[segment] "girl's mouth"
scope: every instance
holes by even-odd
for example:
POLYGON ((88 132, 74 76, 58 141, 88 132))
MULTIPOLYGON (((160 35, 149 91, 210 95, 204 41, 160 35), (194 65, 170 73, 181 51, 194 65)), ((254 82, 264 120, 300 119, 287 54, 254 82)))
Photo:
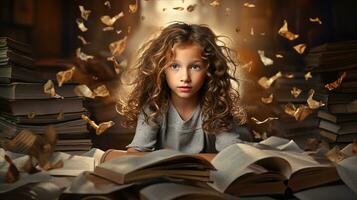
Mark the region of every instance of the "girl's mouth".
POLYGON ((184 92, 190 92, 192 88, 193 87, 185 86, 181 86, 183 87, 178 87, 179 91, 184 92))

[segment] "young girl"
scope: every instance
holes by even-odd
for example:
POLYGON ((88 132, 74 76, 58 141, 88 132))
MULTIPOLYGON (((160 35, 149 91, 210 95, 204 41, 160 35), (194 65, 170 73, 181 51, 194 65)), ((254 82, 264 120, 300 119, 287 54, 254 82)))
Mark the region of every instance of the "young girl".
POLYGON ((120 114, 126 117, 125 126, 132 126, 136 124, 136 132, 132 141, 127 147, 129 151, 152 151, 167 148, 189 153, 211 153, 219 151, 228 146, 241 141, 240 135, 249 136, 248 130, 242 126, 246 117, 239 105, 239 92, 231 85, 239 82, 229 73, 229 62, 235 69, 236 65, 229 55, 230 51, 227 47, 218 45, 219 39, 207 26, 182 23, 174 23, 163 29, 159 36, 145 44, 139 51, 140 55, 135 69, 139 72, 133 83, 134 87, 126 102, 120 100, 116 108, 120 114))

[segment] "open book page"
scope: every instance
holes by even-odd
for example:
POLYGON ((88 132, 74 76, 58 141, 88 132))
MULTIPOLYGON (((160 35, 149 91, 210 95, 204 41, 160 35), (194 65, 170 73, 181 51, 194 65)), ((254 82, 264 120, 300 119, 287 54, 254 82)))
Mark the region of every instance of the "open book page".
POLYGON ((74 155, 62 160, 63 162, 63 167, 49 170, 48 171, 49 174, 57 176, 77 176, 83 172, 84 171, 93 171, 95 166, 95 162, 94 158, 89 157, 85 156, 79 156, 74 155))
POLYGON ((271 147, 277 150, 287 151, 291 151, 300 153, 304 151, 292 140, 289 140, 284 138, 273 136, 270 137, 262 141, 257 144, 257 147, 265 147, 263 146, 271 147))
POLYGON ((112 192, 127 188, 133 185, 134 184, 127 184, 119 185, 107 180, 94 175, 88 172, 83 172, 82 174, 78 176, 73 180, 71 184, 64 192, 64 193, 71 194, 108 194, 112 192))
POLYGON ((102 150, 97 148, 93 148, 87 152, 83 153, 82 156, 84 156, 94 158, 95 163, 94 164, 96 167, 99 163, 100 164, 101 159, 105 152, 102 150))
POLYGON ((197 156, 191 154, 187 154, 181 153, 177 151, 164 149, 164 150, 155 151, 142 156, 125 156, 114 159, 104 163, 100 164, 97 168, 104 168, 111 171, 118 172, 125 175, 140 169, 154 165, 158 165, 161 163, 170 161, 174 159, 185 158, 185 157, 198 158, 194 160, 199 162, 210 168, 213 168, 212 164, 206 160, 197 156))
POLYGON ((337 164, 337 171, 340 177, 345 184, 357 195, 357 156, 353 156, 346 158, 337 164))
POLYGON ((193 186, 174 183, 167 182, 169 183, 160 183, 151 185, 144 188, 140 192, 141 199, 150 200, 156 200, 158 199, 163 200, 186 199, 201 199, 230 200, 234 200, 239 198, 229 195, 221 194, 213 190, 209 190, 205 188, 202 188, 193 186))
MULTIPOLYGON (((254 172, 249 166, 258 161, 268 158, 273 158, 278 163, 282 163, 286 162, 284 160, 272 154, 247 144, 235 144, 226 148, 219 153, 217 155, 212 161, 213 166, 218 170, 213 172, 212 173, 212 177, 213 183, 208 184, 222 193, 228 188, 230 184, 238 178, 245 174, 254 172)), ((285 168, 289 168, 287 163, 286 164, 285 168)), ((287 173, 291 170, 286 169, 287 173)))
POLYGON ((333 185, 329 186, 326 186, 314 188, 295 193, 294 192, 294 196, 301 200, 321 200, 319 199, 328 200, 335 200, 339 199, 348 200, 353 200, 357 199, 357 195, 349 188, 345 185, 333 185))
MULTIPOLYGON (((313 167, 329 167, 333 165, 330 163, 320 163, 316 161, 306 154, 302 153, 289 152, 285 151, 266 150, 262 150, 271 155, 276 155, 274 156, 280 157, 288 161, 292 168, 292 173, 294 173, 300 170, 313 167)), ((290 178, 289 174, 288 176, 287 174, 287 178, 290 178)))

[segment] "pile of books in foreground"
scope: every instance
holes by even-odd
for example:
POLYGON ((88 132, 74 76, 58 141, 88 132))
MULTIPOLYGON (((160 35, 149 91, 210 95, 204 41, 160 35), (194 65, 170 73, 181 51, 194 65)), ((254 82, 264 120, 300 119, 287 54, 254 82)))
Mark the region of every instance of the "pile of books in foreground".
MULTIPOLYGON (((78 175, 65 184, 59 180, 46 180, 61 188, 65 191, 60 195, 60 199, 79 199, 83 198, 96 199, 141 199, 145 200, 168 199, 239 199, 255 196, 259 199, 272 199, 276 197, 287 199, 295 196, 300 199, 326 199, 326 195, 333 195, 338 199, 352 199, 357 197, 357 189, 354 177, 357 173, 357 169, 353 167, 357 161, 357 157, 353 152, 352 144, 340 152, 347 157, 337 163, 337 165, 322 159, 315 153, 315 157, 311 157, 311 152, 305 152, 300 149, 295 142, 276 137, 271 137, 261 142, 250 144, 237 143, 226 148, 217 154, 187 154, 168 149, 155 151, 150 153, 124 156, 125 152, 117 150, 110 150, 105 152, 91 151, 84 156, 70 157, 64 159, 64 166, 71 167, 71 175, 78 175), (92 162, 88 162, 90 156, 95 157, 97 161, 95 168, 92 162), (80 159, 87 156, 86 161, 80 163, 80 159), (78 176, 80 170, 89 170, 82 173, 78 176), (72 159, 72 165, 67 163, 72 159), (331 194, 326 191, 335 191, 331 194), (342 184, 341 179, 347 184, 342 184), (100 157, 101 163, 97 163, 100 157), (73 165, 76 159, 77 164, 73 165)), ((65 175, 65 168, 61 169, 54 169, 57 175, 65 175)), ((14 194, 20 195, 25 193, 12 193, 8 190, 5 195, 14 194)), ((0 186, 0 198, 2 192, 4 187, 0 186)), ((40 182, 35 188, 43 187, 40 182)), ((55 174, 51 170, 46 173, 55 174)), ((26 177, 36 176, 40 178, 35 174, 26 177)))
POLYGON ((91 148, 92 144, 88 134, 86 122, 81 119, 81 115, 87 113, 83 106, 83 98, 76 95, 74 91, 76 84, 64 84, 59 87, 56 81, 56 74, 63 70, 67 70, 73 65, 63 62, 50 60, 35 62, 32 58, 31 50, 29 46, 20 42, 4 37, 0 37, 0 136, 1 146, 5 146, 8 141, 14 138, 23 130, 28 130, 38 135, 43 135, 46 129, 49 125, 53 126, 57 134, 58 138, 55 149, 58 151, 87 151, 91 148))

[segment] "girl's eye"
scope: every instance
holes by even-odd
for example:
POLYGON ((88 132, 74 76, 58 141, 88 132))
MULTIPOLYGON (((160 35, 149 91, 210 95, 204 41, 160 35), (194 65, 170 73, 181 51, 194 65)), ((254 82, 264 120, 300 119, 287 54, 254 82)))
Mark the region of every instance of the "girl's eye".
POLYGON ((170 66, 171 69, 175 70, 179 68, 178 64, 174 63, 173 62, 170 66))
POLYGON ((193 64, 191 67, 192 70, 196 70, 196 71, 201 69, 201 66, 196 64, 193 64))

